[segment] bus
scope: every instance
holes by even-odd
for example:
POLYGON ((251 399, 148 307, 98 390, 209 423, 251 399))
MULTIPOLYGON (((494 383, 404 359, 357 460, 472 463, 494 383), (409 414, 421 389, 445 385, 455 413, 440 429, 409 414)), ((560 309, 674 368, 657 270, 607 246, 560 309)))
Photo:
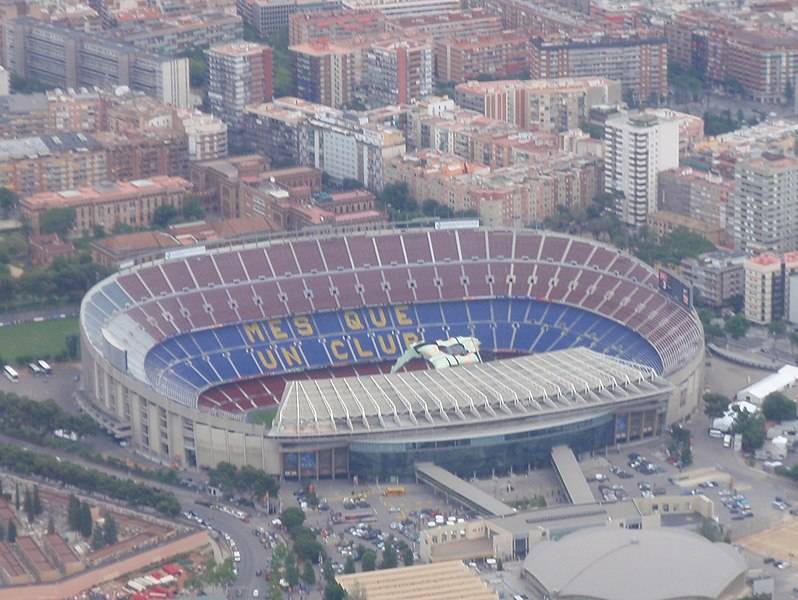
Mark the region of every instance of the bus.
POLYGON ((15 383, 19 381, 19 376, 17 372, 14 368, 7 364, 4 368, 4 374, 10 381, 15 383))
POLYGON ((404 486, 388 486, 384 488, 383 493, 384 496, 403 496, 406 491, 404 486))
POLYGON ((31 372, 34 376, 38 376, 44 374, 41 368, 34 362, 28 363, 28 367, 31 372))
POLYGON ((37 361, 36 361, 41 369, 45 374, 49 375, 53 372, 49 364, 43 360, 39 360, 37 361))

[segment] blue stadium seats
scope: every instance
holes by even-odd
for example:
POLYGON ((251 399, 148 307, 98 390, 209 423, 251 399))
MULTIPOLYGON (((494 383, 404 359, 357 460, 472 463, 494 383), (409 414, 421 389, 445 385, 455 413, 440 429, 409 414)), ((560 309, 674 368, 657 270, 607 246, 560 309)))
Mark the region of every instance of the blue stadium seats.
POLYGON ((219 374, 219 379, 222 381, 230 381, 239 378, 229 359, 223 353, 216 353, 209 356, 210 363, 219 374))
POLYGON ((443 312, 445 320, 448 324, 457 323, 468 323, 468 316, 465 304, 465 302, 447 302, 443 304, 443 312))
POLYGON ((337 334, 343 331, 337 312, 327 312, 325 313, 318 313, 313 316, 318 333, 321 335, 337 334))
POLYGON ((466 303, 471 322, 491 322, 493 319, 490 300, 477 300, 466 303))
POLYGON ((230 359, 235 365, 237 372, 243 377, 252 377, 262 374, 253 356, 245 350, 240 349, 230 351, 230 359))
POLYGON ((234 326, 217 327, 214 331, 219 342, 222 348, 227 349, 238 348, 246 346, 238 327, 234 326))
POLYGON ((425 304, 416 305, 416 312, 419 322, 424 325, 430 324, 431 325, 437 325, 444 322, 441 311, 440 303, 429 303, 425 304))
POLYGON ((542 352, 577 346, 584 346, 661 370, 662 363, 654 348, 639 334, 609 319, 578 308, 531 299, 469 300, 423 303, 413 306, 379 307, 349 311, 317 313, 312 316, 249 324, 246 330, 238 324, 184 334, 165 340, 150 351, 145 360, 146 371, 153 380, 163 377, 197 389, 237 379, 346 365, 396 360, 408 345, 420 340, 431 341, 456 336, 474 336, 480 339, 482 350, 519 353, 542 352))
POLYGON ((220 346, 219 342, 212 330, 200 330, 202 331, 197 331, 190 334, 201 350, 206 353, 211 353, 219 350, 220 346))

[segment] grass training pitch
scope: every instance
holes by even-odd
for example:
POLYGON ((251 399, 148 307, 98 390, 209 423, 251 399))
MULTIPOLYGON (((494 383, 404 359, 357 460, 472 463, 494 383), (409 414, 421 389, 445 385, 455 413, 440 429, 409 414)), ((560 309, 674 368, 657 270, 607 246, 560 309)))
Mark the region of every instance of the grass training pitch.
POLYGON ((7 363, 18 363, 20 358, 41 358, 48 357, 53 358, 67 351, 66 340, 68 335, 78 335, 78 320, 76 316, 71 318, 59 319, 0 327, 0 358, 7 363))

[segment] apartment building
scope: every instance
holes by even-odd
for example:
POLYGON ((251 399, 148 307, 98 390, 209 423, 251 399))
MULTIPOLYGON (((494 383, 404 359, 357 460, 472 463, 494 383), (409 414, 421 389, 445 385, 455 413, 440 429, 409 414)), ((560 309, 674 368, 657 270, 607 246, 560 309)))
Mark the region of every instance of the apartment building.
POLYGON ((461 82, 483 75, 505 78, 526 77, 529 72, 529 62, 528 35, 522 32, 507 31, 498 33, 472 37, 450 36, 435 43, 435 74, 438 81, 461 82))
POLYGON ((208 61, 208 76, 209 84, 208 93, 212 112, 234 129, 241 129, 245 106, 266 102, 272 99, 272 50, 268 45, 249 42, 235 42, 212 47, 207 51, 208 61))
POLYGON ((374 106, 381 106, 393 104, 410 104, 430 95, 433 90, 433 48, 429 40, 410 40, 379 42, 369 47, 366 58, 364 81, 368 101, 374 106))
POLYGON ((499 34, 503 29, 501 17, 482 8, 472 8, 453 11, 435 15, 398 17, 387 20, 386 31, 396 34, 400 34, 406 38, 415 38, 424 37, 432 39, 436 43, 448 38, 466 39, 499 34))
POLYGON ((93 138, 102 145, 106 155, 107 167, 106 179, 111 181, 140 179, 161 176, 188 177, 189 169, 187 133, 179 129, 157 129, 145 131, 121 133, 101 132, 93 134, 93 138))
POLYGON ((746 259, 744 263, 745 279, 745 318, 751 322, 765 325, 785 318, 790 304, 790 278, 798 272, 798 252, 791 252, 780 255, 766 253, 746 259))
POLYGON ((124 44, 128 44, 150 53, 170 55, 177 55, 194 49, 218 45, 243 39, 243 21, 240 16, 221 12, 212 13, 192 14, 124 23, 110 30, 105 34, 108 38, 124 44))
POLYGON ((624 93, 641 102, 645 102, 652 98, 664 98, 668 92, 667 69, 667 43, 663 37, 645 34, 625 35, 608 34, 586 38, 554 36, 533 38, 530 42, 530 73, 532 78, 551 79, 569 77, 599 76, 620 82, 624 93))
POLYGON ((289 45, 295 45, 325 41, 336 43, 341 43, 356 39, 367 39, 384 33, 389 23, 384 14, 376 10, 342 11, 302 11, 291 14, 288 19, 289 35, 289 45))
POLYGON ((239 198, 239 183, 245 179, 252 180, 260 178, 269 168, 269 161, 263 156, 256 154, 249 154, 214 160, 195 162, 191 164, 190 173, 193 195, 201 200, 207 213, 221 215, 228 218, 237 218, 241 216, 241 210, 239 198))
POLYGON ((458 0, 344 0, 343 4, 347 9, 358 10, 370 9, 379 11, 389 17, 418 17, 433 16, 459 10, 462 6, 458 0))
POLYGON ((485 165, 433 150, 422 150, 390 161, 386 164, 385 173, 387 183, 407 183, 412 197, 420 199, 431 199, 456 212, 472 212, 478 214, 482 225, 500 227, 522 227, 541 223, 561 207, 575 210, 586 206, 601 189, 602 172, 600 159, 596 157, 580 157, 560 155, 544 161, 519 163, 509 167, 492 169, 485 165))
POLYGON ((744 263, 745 259, 744 254, 726 251, 715 251, 694 257, 684 258, 679 266, 683 279, 693 287, 694 293, 700 303, 718 308, 729 305, 738 299, 744 298, 745 290, 745 276, 744 263))
POLYGON ((760 156, 737 162, 735 170, 735 189, 731 197, 730 226, 735 248, 748 254, 767 252, 790 252, 798 249, 798 158, 766 152, 760 156))
POLYGON ((359 50, 350 47, 323 41, 316 41, 289 46, 291 57, 297 96, 311 102, 337 108, 347 105, 352 100, 356 82, 356 66, 359 50))
POLYGON ((491 119, 477 112, 459 108, 450 100, 429 98, 409 109, 406 133, 408 146, 413 149, 434 149, 455 155, 465 160, 481 163, 494 168, 509 166, 520 162, 541 160, 551 155, 560 154, 565 143, 564 137, 553 131, 524 131, 509 123, 491 119))
POLYGON ((307 138, 304 126, 309 114, 298 109, 298 105, 316 106, 297 98, 295 105, 285 106, 285 97, 276 102, 247 106, 243 120, 244 136, 251 149, 268 158, 275 167, 286 167, 300 164, 301 149, 307 138))
POLYGON ((93 135, 65 133, 57 136, 51 135, 14 139, 0 140, 0 187, 5 187, 21 195, 28 195, 43 192, 74 188, 83 185, 92 185, 107 179, 108 170, 106 149, 93 135))
POLYGON ((341 9, 342 5, 341 0, 236 0, 238 14, 242 16, 245 22, 257 30, 262 37, 286 29, 289 25, 289 17, 293 14, 299 12, 321 11, 341 9))
POLYGON ((129 44, 121 44, 95 34, 90 35, 58 25, 52 25, 26 16, 3 22, 4 56, 9 70, 20 76, 37 80, 49 86, 61 89, 113 85, 128 86, 177 107, 189 107, 188 59, 149 53, 129 44))
POLYGON ((578 128, 588 117, 593 106, 616 105, 621 102, 621 88, 618 82, 598 77, 583 77, 548 80, 511 80, 484 82, 474 81, 458 84, 455 89, 455 101, 459 106, 479 112, 490 119, 507 122, 523 130, 538 128, 548 131, 565 131, 578 128))
POLYGON ((604 191, 619 193, 616 209, 621 220, 628 225, 641 226, 646 224, 648 215, 657 210, 658 186, 658 176, 663 171, 679 167, 679 133, 677 121, 662 120, 653 115, 642 113, 631 114, 621 113, 610 118, 605 122, 604 143, 604 191))
POLYGON ((780 103, 786 100, 789 87, 793 89, 798 78, 798 34, 763 30, 765 31, 737 31, 727 39, 725 77, 736 79, 743 87, 747 95, 754 101, 765 103, 780 103))
POLYGON ((734 189, 734 181, 712 172, 699 170, 689 167, 681 167, 661 172, 658 179, 658 211, 666 211, 687 217, 705 226, 704 231, 709 232, 709 240, 716 244, 726 244, 728 240, 727 228, 729 201, 734 189))
POLYGON ((227 125, 217 117, 196 110, 194 111, 179 111, 178 117, 187 136, 188 158, 190 162, 199 161, 216 160, 226 157, 228 152, 228 135, 227 125))
POLYGON ((134 227, 150 227, 155 210, 161 206, 168 205, 182 211, 184 198, 190 190, 190 183, 183 178, 159 176, 148 179, 98 183, 94 185, 52 192, 46 192, 24 197, 20 204, 21 213, 29 224, 34 235, 40 233, 40 217, 49 210, 60 208, 71 208, 75 210, 75 224, 70 233, 76 235, 93 231, 95 227, 102 227, 109 232, 117 225, 122 224, 134 227))
POLYGON ((379 123, 368 122, 366 118, 356 113, 326 112, 308 120, 307 125, 307 143, 301 146, 300 165, 314 167, 322 171, 335 181, 354 180, 367 189, 373 191, 380 191, 385 183, 384 169, 386 162, 393 158, 400 156, 405 153, 405 138, 401 131, 393 127, 379 123))

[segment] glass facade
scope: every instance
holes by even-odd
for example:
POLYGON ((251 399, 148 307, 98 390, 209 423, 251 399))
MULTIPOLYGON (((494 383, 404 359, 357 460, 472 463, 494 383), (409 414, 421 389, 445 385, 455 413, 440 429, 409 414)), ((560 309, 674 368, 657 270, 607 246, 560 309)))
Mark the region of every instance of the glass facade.
POLYGON ((372 480, 378 477, 382 480, 392 477, 410 479, 414 477, 414 463, 423 461, 432 462, 462 477, 488 476, 494 473, 507 473, 511 469, 517 471, 548 466, 551 460, 550 453, 553 446, 564 444, 570 446, 576 454, 600 451, 614 443, 614 431, 615 415, 606 414, 581 422, 510 434, 424 442, 388 442, 352 441, 349 448, 350 472, 366 479, 372 480))

